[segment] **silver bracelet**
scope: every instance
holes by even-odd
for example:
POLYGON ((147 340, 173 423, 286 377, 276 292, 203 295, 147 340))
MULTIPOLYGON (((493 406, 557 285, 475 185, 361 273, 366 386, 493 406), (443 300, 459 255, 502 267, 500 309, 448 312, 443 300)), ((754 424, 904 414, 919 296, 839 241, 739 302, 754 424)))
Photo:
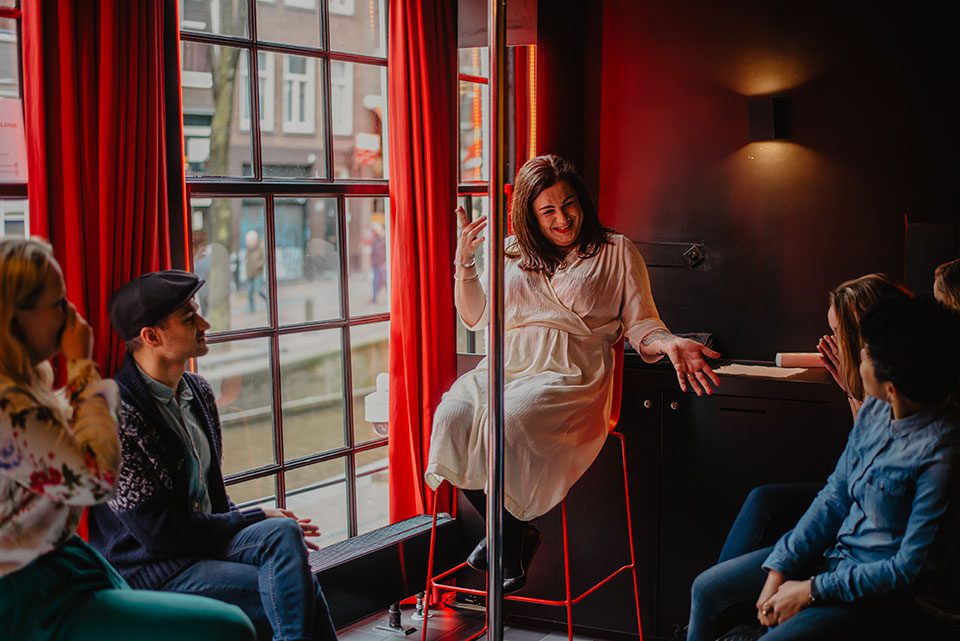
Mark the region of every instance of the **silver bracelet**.
POLYGON ((455 260, 453 265, 456 267, 460 267, 466 269, 476 266, 476 260, 474 256, 469 263, 460 263, 455 260))
POLYGON ((472 276, 465 278, 461 278, 454 274, 454 280, 461 282, 470 282, 478 280, 481 277, 479 272, 472 276))

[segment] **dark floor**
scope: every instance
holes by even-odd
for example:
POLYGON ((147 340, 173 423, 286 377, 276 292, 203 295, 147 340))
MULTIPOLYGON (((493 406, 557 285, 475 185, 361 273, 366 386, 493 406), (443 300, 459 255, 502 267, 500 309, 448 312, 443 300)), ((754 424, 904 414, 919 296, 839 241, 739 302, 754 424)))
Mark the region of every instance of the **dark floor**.
MULTIPOLYGON (((464 612, 445 607, 431 613, 427 630, 426 641, 462 641, 483 627, 484 617, 482 612, 464 612)), ((387 625, 387 613, 378 614, 344 628, 338 632, 339 641, 398 641, 405 638, 411 641, 421 641, 422 627, 423 621, 413 620, 414 608, 404 608, 402 612, 402 627, 416 627, 415 632, 406 637, 375 629, 376 625, 387 625)), ((561 632, 520 628, 507 625, 504 631, 504 641, 566 641, 567 635, 561 632)), ((598 641, 589 637, 574 635, 574 641, 598 641)), ((477 641, 485 641, 485 635, 477 641)))

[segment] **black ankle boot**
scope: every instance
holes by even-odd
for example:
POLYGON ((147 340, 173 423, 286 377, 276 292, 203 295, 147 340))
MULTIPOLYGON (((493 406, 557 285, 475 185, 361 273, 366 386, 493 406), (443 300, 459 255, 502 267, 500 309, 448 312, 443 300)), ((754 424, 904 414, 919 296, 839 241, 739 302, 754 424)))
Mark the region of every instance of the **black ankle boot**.
POLYGON ((528 571, 542 538, 542 533, 529 523, 525 523, 523 530, 518 562, 504 562, 504 572, 503 593, 507 594, 518 591, 525 586, 528 571))
POLYGON ((487 539, 484 537, 471 552, 467 558, 467 564, 472 568, 481 572, 486 572, 488 568, 487 549, 487 539))

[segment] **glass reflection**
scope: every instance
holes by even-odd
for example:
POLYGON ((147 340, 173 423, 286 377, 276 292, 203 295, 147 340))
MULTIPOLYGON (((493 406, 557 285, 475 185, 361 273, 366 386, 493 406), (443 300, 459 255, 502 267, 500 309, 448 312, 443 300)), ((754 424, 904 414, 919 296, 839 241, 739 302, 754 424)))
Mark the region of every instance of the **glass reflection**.
POLYGON ((197 370, 213 388, 220 417, 223 440, 223 473, 226 475, 274 463, 273 416, 273 387, 270 352, 268 339, 251 339, 211 345, 208 354, 196 360, 197 370))
POLYGON ((207 282, 197 294, 198 301, 211 326, 212 333, 267 325, 269 315, 269 299, 267 283, 265 231, 265 201, 261 198, 192 198, 190 202, 191 210, 193 249, 193 271, 207 282))

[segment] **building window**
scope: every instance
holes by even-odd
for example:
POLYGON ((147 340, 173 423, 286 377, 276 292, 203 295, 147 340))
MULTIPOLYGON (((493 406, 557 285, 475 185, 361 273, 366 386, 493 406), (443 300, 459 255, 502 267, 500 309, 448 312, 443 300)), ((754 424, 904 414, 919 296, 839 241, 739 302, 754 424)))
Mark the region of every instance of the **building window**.
POLYGON ((314 9, 316 6, 316 0, 284 0, 284 2, 287 6, 304 9, 314 9))
POLYGON ((313 133, 314 129, 315 95, 315 82, 314 59, 305 57, 288 55, 284 57, 284 117, 283 128, 285 132, 308 133, 313 133))
MULTIPOLYGON (((259 98, 258 102, 260 115, 261 131, 272 131, 274 126, 274 52, 258 52, 259 98)), ((248 80, 248 68, 247 64, 241 64, 239 69, 240 75, 240 91, 244 94, 241 98, 239 105, 240 109, 240 119, 239 126, 241 130, 248 131, 250 127, 250 109, 252 102, 250 98, 250 84, 248 80)))
POLYGON ((331 61, 331 100, 333 116, 333 134, 340 136, 349 136, 353 134, 353 67, 350 63, 339 61, 331 61))
POLYGON ((355 0, 328 0, 330 13, 346 16, 352 16, 355 12, 355 0))
MULTIPOLYGON (((328 25, 332 3, 283 0, 257 4, 255 26, 244 2, 224 3, 217 0, 184 0, 191 2, 190 24, 211 24, 209 33, 181 24, 184 67, 210 76, 203 86, 189 86, 183 73, 184 137, 191 232, 190 268, 207 280, 197 297, 213 328, 207 333, 212 350, 193 365, 214 386, 223 428, 224 468, 230 496, 237 504, 287 507, 321 525, 320 545, 328 545, 388 523, 386 425, 365 413, 365 397, 377 390, 377 376, 387 372, 389 349, 389 194, 384 157, 386 150, 386 57, 330 49, 330 33, 316 35, 318 25, 328 25), (355 107, 352 135, 341 136, 327 99, 346 89, 355 107), (352 86, 332 86, 347 64, 357 72, 352 86), (257 59, 259 74, 246 74, 251 59, 257 59), (256 95, 261 119, 250 117, 256 95), (304 19, 309 7, 323 20, 304 19), (275 117, 282 119, 269 135, 275 117), (356 132, 367 134, 358 144, 356 132)), ((337 16, 339 38, 369 31, 369 23, 386 24, 385 2, 370 4, 376 15, 337 16)))
POLYGON ((27 160, 22 94, 21 28, 21 14, 18 1, 4 0, 0 2, 0 236, 29 236, 29 220, 27 204, 27 160))
POLYGON ((29 237, 29 225, 28 204, 26 200, 14 200, 0 199, 0 238, 5 237, 29 237))

